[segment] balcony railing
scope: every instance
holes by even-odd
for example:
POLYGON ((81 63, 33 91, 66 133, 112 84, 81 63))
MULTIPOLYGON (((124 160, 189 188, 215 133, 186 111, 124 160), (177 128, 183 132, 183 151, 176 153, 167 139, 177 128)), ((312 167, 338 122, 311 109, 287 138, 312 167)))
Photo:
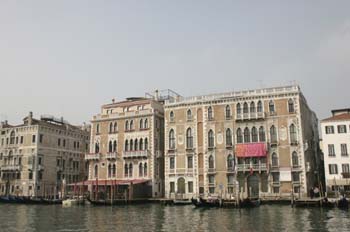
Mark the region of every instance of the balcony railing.
POLYGON ((249 171, 253 170, 251 171, 266 171, 267 169, 267 165, 265 163, 262 163, 258 164, 238 164, 237 166, 237 170, 241 172, 249 171))
POLYGON ((265 113, 263 112, 253 112, 249 113, 246 113, 236 114, 236 118, 235 116, 236 121, 253 120, 257 120, 266 118, 265 117, 265 113))
POLYGON ((149 151, 147 150, 140 150, 138 151, 123 151, 123 158, 147 158, 149 154, 149 151))
POLYGON ((106 154, 106 159, 117 159, 117 152, 110 152, 106 154))
POLYGON ((18 171, 22 169, 22 165, 2 165, 1 167, 1 171, 18 171))
POLYGON ((208 168, 207 171, 208 174, 212 174, 216 173, 216 169, 214 168, 208 168))
POLYGON ((85 154, 85 160, 99 160, 101 155, 100 153, 88 153, 90 154, 85 154))
POLYGON ((234 173, 235 172, 235 168, 233 167, 228 167, 227 170, 228 173, 234 173))

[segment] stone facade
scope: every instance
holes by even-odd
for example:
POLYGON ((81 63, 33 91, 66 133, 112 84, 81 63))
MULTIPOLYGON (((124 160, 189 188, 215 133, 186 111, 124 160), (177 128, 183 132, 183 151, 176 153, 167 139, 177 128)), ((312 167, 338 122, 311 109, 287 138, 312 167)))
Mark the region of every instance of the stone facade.
POLYGON ((56 119, 51 116, 43 116, 40 120, 34 119, 31 112, 24 120, 23 125, 12 126, 5 122, 2 123, 0 129, 0 162, 1 166, 0 185, 0 194, 3 195, 7 194, 23 196, 44 197, 50 197, 52 198, 60 196, 63 190, 63 183, 66 182, 67 184, 83 180, 87 178, 86 167, 84 157, 89 145, 89 132, 88 127, 79 127, 70 125, 62 119, 56 119))
POLYGON ((206 196, 217 195, 228 198, 240 192, 244 197, 281 196, 290 196, 293 190, 295 194, 306 195, 309 188, 319 182, 317 177, 319 161, 318 152, 318 122, 315 114, 309 108, 305 99, 298 86, 281 87, 184 98, 179 98, 166 101, 165 106, 165 194, 166 198, 188 198, 201 195, 206 196))
MULTIPOLYGON (((130 194, 131 189, 124 186, 139 183, 145 184, 144 187, 140 188, 138 196, 135 195, 135 187, 133 188, 134 194, 129 198, 156 197, 163 197, 164 179, 163 157, 164 143, 164 122, 163 105, 158 101, 148 98, 130 98, 124 101, 103 105, 101 109, 101 113, 93 117, 91 135, 90 154, 86 154, 85 158, 89 163, 89 180, 101 183, 114 181, 117 181, 112 183, 124 183, 120 186, 117 194, 130 194)), ((112 186, 108 186, 107 194, 112 186)), ((93 186, 89 188, 93 192, 93 186)))

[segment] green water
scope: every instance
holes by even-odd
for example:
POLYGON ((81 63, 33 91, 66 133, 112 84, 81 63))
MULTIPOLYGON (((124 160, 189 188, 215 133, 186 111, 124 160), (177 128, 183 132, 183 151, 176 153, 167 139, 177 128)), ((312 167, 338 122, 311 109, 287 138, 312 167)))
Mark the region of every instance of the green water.
POLYGON ((110 207, 79 206, 68 208, 62 208, 62 206, 44 206, 0 204, 0 231, 104 231, 178 231, 182 232, 187 231, 339 231, 350 231, 350 212, 336 209, 328 210, 316 208, 312 209, 304 209, 292 208, 289 206, 263 206, 253 209, 196 209, 191 206, 163 206, 156 204, 151 204, 132 206, 110 207))

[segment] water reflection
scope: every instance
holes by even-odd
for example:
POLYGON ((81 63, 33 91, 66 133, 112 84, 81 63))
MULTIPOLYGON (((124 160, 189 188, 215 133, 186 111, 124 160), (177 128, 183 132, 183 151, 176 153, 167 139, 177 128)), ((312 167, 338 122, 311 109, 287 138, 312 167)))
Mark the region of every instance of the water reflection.
POLYGON ((350 226, 350 221, 349 212, 336 209, 328 210, 316 208, 312 209, 306 209, 292 208, 289 206, 262 206, 256 209, 210 209, 206 210, 200 209, 196 209, 191 206, 171 207, 173 206, 163 206, 155 204, 150 204, 134 206, 108 207, 94 207, 90 206, 80 207, 63 208, 60 206, 44 206, 8 205, 0 204, 0 225, 1 231, 178 231, 182 232, 189 231, 338 231, 347 231, 350 226))

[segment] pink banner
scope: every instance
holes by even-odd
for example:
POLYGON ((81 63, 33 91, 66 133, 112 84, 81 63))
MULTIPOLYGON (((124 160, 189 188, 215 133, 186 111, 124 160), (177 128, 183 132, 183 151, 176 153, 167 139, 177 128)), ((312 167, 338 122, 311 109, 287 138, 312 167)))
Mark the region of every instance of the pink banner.
POLYGON ((235 152, 237 157, 264 157, 267 155, 266 144, 264 143, 248 143, 246 144, 236 144, 235 148, 235 152))

